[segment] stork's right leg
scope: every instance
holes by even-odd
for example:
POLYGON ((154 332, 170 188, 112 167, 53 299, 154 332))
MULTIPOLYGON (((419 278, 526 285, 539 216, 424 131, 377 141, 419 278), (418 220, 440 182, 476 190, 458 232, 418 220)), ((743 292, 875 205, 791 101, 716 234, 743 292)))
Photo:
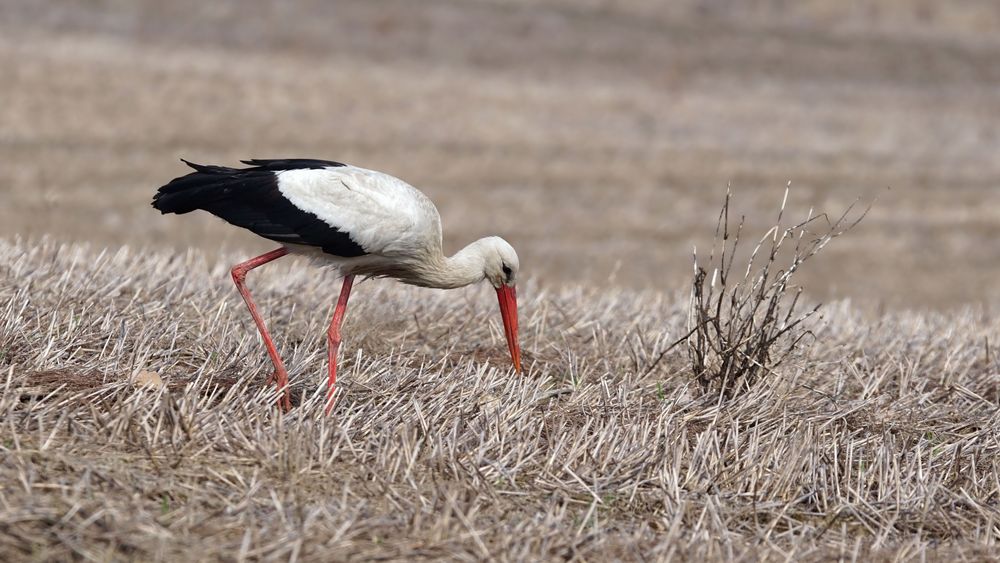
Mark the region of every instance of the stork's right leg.
POLYGON ((328 331, 328 377, 327 400, 325 414, 329 415, 333 406, 332 398, 335 389, 337 366, 337 356, 341 340, 340 328, 346 313, 346 309, 353 283, 354 275, 346 275, 343 280, 342 290, 332 319, 328 331))
POLYGON ((268 353, 276 371, 267 381, 267 385, 276 380, 279 390, 283 390, 283 394, 279 401, 279 406, 287 411, 291 408, 288 375, 281 359, 260 315, 248 289, 245 284, 246 274, 251 270, 288 254, 288 249, 282 247, 234 266, 231 271, 232 277, 248 308, 264 341, 268 353))

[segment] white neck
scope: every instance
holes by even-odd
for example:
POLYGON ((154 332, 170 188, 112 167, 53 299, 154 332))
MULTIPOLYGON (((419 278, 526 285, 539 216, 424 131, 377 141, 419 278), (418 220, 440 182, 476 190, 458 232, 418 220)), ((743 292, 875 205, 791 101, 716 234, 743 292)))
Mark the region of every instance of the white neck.
POLYGON ((410 283, 427 287, 446 289, 462 287, 476 283, 484 279, 485 262, 482 245, 484 238, 470 244, 449 258, 441 254, 433 256, 426 262, 420 264, 413 272, 414 276, 410 283))

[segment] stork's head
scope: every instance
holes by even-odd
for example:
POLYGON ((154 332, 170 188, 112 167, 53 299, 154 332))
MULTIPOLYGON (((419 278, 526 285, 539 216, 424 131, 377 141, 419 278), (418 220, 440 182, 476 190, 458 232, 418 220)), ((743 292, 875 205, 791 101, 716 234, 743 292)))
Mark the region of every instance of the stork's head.
POLYGON ((496 288, 509 350, 516 370, 521 372, 520 353, 518 338, 518 319, 515 284, 519 267, 519 261, 516 253, 512 246, 500 237, 489 237, 480 241, 484 263, 484 277, 496 288))
POLYGON ((484 276, 497 290, 506 285, 513 287, 516 281, 516 277, 519 269, 519 260, 513 247, 502 238, 494 236, 482 239, 484 263, 484 276))

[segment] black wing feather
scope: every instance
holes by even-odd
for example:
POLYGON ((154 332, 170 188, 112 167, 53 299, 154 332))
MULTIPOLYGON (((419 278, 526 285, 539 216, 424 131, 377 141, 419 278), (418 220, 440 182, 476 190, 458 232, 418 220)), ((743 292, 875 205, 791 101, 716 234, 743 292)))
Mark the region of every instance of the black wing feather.
POLYGON ((319 247, 326 253, 341 257, 353 257, 365 255, 366 251, 345 232, 323 221, 316 215, 298 208, 280 193, 276 171, 344 165, 335 162, 304 159, 284 159, 243 161, 253 168, 240 169, 184 162, 196 171, 171 181, 159 189, 152 202, 153 207, 164 213, 184 214, 199 209, 207 211, 234 225, 245 228, 263 237, 285 244, 298 244, 319 247))
POLYGON ((248 160, 241 160, 242 163, 253 166, 257 169, 276 171, 298 169, 319 169, 329 167, 342 167, 346 165, 339 162, 314 159, 250 159, 248 160))

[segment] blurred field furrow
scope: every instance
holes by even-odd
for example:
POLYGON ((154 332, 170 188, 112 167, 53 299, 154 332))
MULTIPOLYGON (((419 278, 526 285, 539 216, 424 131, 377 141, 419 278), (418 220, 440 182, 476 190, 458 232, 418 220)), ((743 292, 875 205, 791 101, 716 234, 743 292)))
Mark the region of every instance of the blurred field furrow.
POLYGON ((853 11, 812 4, 781 8, 763 3, 731 13, 687 2, 657 11, 639 1, 607 6, 550 1, 541 6, 435 1, 419 9, 403 2, 257 3, 114 4, 16 3, 1 7, 0 160, 17 164, 0 167, 0 234, 47 235, 108 245, 136 244, 263 249, 260 242, 206 217, 159 218, 145 204, 156 187, 184 172, 176 158, 232 163, 241 158, 298 155, 341 160, 394 173, 428 192, 441 207, 449 249, 495 231, 510 237, 532 272, 554 283, 623 284, 633 288, 672 289, 684 284, 691 247, 707 244, 713 212, 731 183, 741 210, 756 227, 790 180, 794 208, 828 211, 861 197, 880 199, 863 228, 865 240, 846 240, 827 257, 827 270, 804 272, 809 291, 821 298, 849 297, 871 305, 944 308, 998 298, 995 240, 1000 234, 991 194, 1000 181, 1000 88, 1000 45, 983 32, 998 17, 985 3, 942 6, 911 0, 853 11), (887 254, 906 267, 888 265, 887 254))

